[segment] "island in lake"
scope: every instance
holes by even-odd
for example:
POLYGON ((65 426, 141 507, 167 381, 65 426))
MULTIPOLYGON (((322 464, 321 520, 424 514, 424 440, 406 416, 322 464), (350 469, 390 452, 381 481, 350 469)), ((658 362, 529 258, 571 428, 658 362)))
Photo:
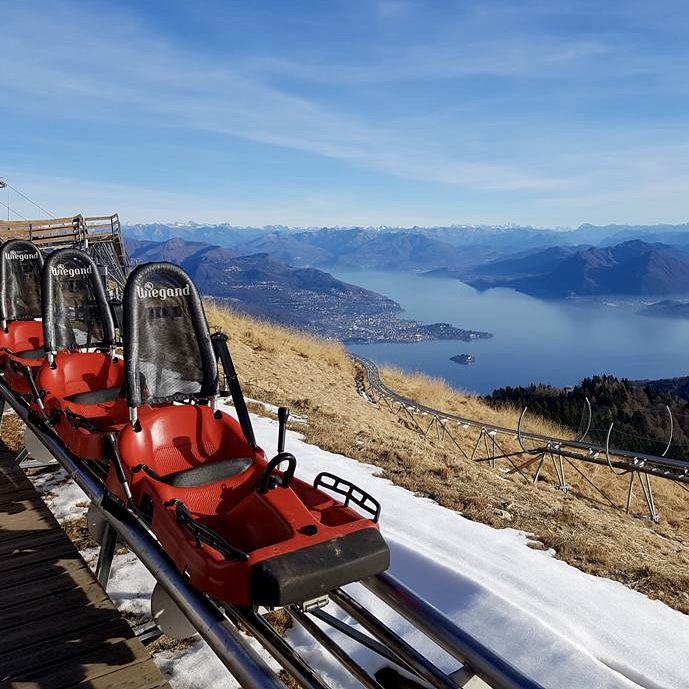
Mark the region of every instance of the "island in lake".
POLYGON ((450 360, 458 364, 465 365, 469 365, 475 363, 476 359, 473 355, 465 354, 457 354, 459 355, 451 356, 450 360))

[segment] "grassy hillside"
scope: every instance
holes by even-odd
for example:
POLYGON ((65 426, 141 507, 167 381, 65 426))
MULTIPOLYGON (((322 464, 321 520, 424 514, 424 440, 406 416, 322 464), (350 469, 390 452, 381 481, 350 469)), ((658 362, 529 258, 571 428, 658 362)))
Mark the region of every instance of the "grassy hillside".
MULTIPOLYGON (((341 346, 220 309, 209 303, 206 309, 210 325, 219 326, 230 336, 230 346, 245 394, 260 401, 289 407, 294 413, 307 418, 309 424, 293 426, 312 444, 379 466, 383 476, 420 495, 429 497, 469 518, 496 526, 518 528, 535 535, 534 547, 553 548, 558 557, 586 571, 612 578, 689 613, 689 494, 678 485, 655 479, 653 485, 661 517, 660 525, 644 519, 645 505, 638 497, 631 515, 615 509, 571 467, 567 467, 568 480, 573 486, 569 494, 554 489, 554 472, 546 465, 536 486, 530 481, 533 474, 505 473, 508 462, 499 462, 497 471, 484 462, 472 462, 463 457, 452 441, 439 439, 434 433, 423 438, 412 425, 383 406, 371 405, 359 392, 356 384, 362 373, 350 362, 341 346)), ((518 410, 511 408, 493 409, 479 399, 451 389, 441 381, 384 368, 383 381, 397 392, 431 406, 503 426, 517 427, 518 410)), ((613 475, 607 468, 577 465, 618 505, 625 505, 629 480, 613 475)), ((528 430, 566 432, 530 416, 528 430)), ((477 436, 475 430, 463 439, 469 454, 477 436)), ((500 442, 507 453, 518 449, 515 441, 500 442)), ((252 411, 267 414, 262 405, 252 405, 252 411)), ((395 505, 383 505, 383 510, 395 509, 395 505)), ((454 435, 461 440, 461 428, 454 435)))

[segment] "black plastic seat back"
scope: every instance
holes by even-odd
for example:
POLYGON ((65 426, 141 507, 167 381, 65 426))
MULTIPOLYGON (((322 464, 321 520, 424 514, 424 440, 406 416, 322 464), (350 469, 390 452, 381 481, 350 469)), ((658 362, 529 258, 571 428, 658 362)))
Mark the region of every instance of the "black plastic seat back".
POLYGON ((183 269, 171 263, 160 262, 141 265, 133 270, 127 281, 124 293, 124 324, 123 337, 127 395, 130 407, 193 399, 207 399, 216 395, 218 390, 218 372, 205 314, 199 294, 191 279, 183 269))
POLYGON ((86 253, 77 249, 66 248, 55 251, 49 255, 45 262, 42 281, 42 301, 44 316, 44 335, 46 352, 92 348, 111 349, 116 345, 114 324, 103 285, 94 260, 86 253))
POLYGON ((44 262, 42 254, 36 246, 29 240, 11 239, 0 245, 0 319, 5 330, 8 322, 20 320, 31 320, 42 317, 41 290, 41 275, 44 262))

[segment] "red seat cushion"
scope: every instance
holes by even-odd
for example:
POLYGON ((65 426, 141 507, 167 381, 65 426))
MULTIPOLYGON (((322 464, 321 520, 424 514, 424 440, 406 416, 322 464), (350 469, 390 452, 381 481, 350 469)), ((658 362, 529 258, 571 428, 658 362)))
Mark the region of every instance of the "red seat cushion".
POLYGON ((51 416, 57 411, 63 412, 57 416, 54 429, 67 448, 77 456, 87 459, 104 459, 106 455, 103 443, 104 434, 117 431, 128 421, 128 406, 125 398, 119 394, 124 378, 124 365, 120 358, 113 359, 108 353, 94 352, 77 352, 63 351, 56 355, 54 369, 46 363, 39 371, 36 379, 39 390, 44 391, 44 404, 47 415, 51 416))
POLYGON ((45 392, 44 404, 49 414, 56 408, 67 411, 96 423, 109 425, 125 422, 128 416, 126 404, 118 394, 124 379, 124 364, 120 358, 113 359, 108 353, 94 352, 72 352, 66 351, 56 354, 54 369, 46 364, 39 371, 36 380, 39 390, 45 392), (88 393, 100 392, 108 390, 108 395, 101 399, 89 398, 88 393))
POLYGON ((9 387, 17 394, 31 394, 31 389, 21 368, 28 366, 35 372, 41 367, 45 360, 43 330, 42 321, 36 320, 28 321, 13 321, 8 324, 7 333, 0 329, 0 347, 2 351, 0 358, 0 363, 9 387))
POLYGON ((42 350, 44 345, 43 328, 42 321, 31 320, 29 321, 12 321, 7 324, 7 333, 0 328, 0 348, 16 354, 23 351, 34 350, 42 350))
POLYGON ((132 491, 137 499, 144 485, 149 485, 151 481, 144 471, 131 474, 132 469, 144 463, 164 480, 155 488, 163 502, 169 499, 172 491, 178 496, 183 495, 192 511, 217 510, 224 487, 224 479, 189 487, 175 486, 175 479, 168 486, 164 478, 215 462, 237 459, 252 461, 244 466, 242 472, 252 466, 254 457, 263 457, 263 453, 250 447, 243 437, 241 429, 236 420, 224 413, 221 418, 215 418, 211 407, 203 405, 168 405, 153 406, 144 405, 138 408, 141 431, 136 431, 129 425, 119 433, 118 446, 125 469, 132 478, 132 491))

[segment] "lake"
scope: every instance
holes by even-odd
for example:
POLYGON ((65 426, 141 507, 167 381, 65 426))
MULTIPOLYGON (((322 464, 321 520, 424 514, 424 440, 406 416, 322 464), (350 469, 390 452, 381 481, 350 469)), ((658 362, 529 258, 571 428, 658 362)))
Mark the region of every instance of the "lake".
POLYGON ((642 317, 635 313, 643 302, 622 299, 543 301, 504 288, 480 292, 459 281, 445 278, 425 278, 414 274, 371 271, 334 271, 336 278, 376 291, 397 301, 404 309, 401 317, 427 322, 448 322, 457 327, 492 332, 494 338, 467 343, 459 341, 437 341, 406 344, 348 345, 348 349, 381 365, 392 364, 409 371, 416 370, 444 378, 455 387, 483 394, 497 387, 524 385, 541 382, 557 386, 574 385, 583 378, 599 374, 608 374, 635 379, 652 379, 688 375, 687 360, 689 353, 689 320, 642 317), (464 353, 476 356, 476 364, 460 365, 449 360, 451 356, 464 353))

